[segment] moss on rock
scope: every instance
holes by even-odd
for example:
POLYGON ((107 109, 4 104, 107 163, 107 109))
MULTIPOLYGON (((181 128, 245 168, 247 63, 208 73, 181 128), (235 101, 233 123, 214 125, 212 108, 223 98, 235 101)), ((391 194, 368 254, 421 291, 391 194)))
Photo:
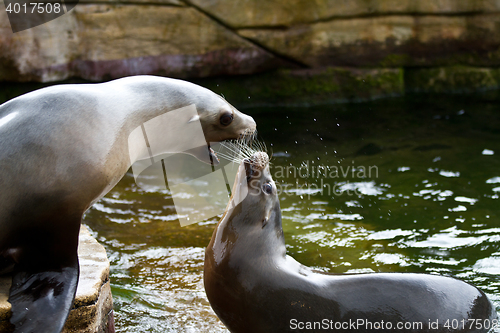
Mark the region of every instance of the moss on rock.
POLYGON ((407 92, 444 93, 468 93, 485 90, 498 89, 500 86, 500 68, 483 68, 459 66, 451 66, 447 67, 423 68, 405 69, 405 83, 407 92))
POLYGON ((232 103, 240 105, 252 105, 265 103, 276 104, 316 104, 336 102, 350 102, 363 101, 390 96, 398 96, 404 94, 403 69, 370 69, 330 68, 307 70, 280 70, 275 72, 248 76, 243 76, 205 79, 196 82, 224 96, 232 103))

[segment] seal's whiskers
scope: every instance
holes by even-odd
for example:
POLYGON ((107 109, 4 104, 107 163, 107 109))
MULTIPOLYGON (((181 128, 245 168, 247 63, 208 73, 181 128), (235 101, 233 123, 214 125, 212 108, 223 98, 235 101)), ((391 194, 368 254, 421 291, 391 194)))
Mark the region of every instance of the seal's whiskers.
POLYGON ((257 130, 250 130, 248 129, 244 131, 236 141, 238 142, 242 142, 247 145, 250 146, 252 146, 254 140, 256 140, 257 134, 257 130))
POLYGON ((262 152, 266 152, 267 148, 265 144, 261 141, 256 140, 252 134, 250 140, 243 137, 237 140, 221 142, 221 149, 217 153, 218 156, 228 160, 235 163, 240 164, 243 160, 252 157, 255 153, 262 152))

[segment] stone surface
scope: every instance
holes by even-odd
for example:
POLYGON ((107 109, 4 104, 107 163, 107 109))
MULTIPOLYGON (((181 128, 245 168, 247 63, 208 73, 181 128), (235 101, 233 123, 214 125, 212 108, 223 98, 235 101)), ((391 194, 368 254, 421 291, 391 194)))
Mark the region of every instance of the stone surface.
POLYGON ((275 53, 294 60, 310 67, 332 66, 377 67, 426 66, 457 65, 496 66, 500 65, 499 47, 500 43, 500 14, 479 14, 467 17, 451 16, 393 16, 341 19, 307 25, 296 26, 289 29, 243 29, 238 31, 241 35, 254 41, 275 53))
POLYGON ((73 10, 57 19, 37 27, 13 34, 10 29, 4 5, 0 3, 0 80, 13 81, 49 81, 62 80, 74 76, 90 80, 102 80, 137 74, 155 74, 179 77, 198 77, 228 74, 243 74, 257 72, 282 64, 275 56, 249 42, 192 8, 167 6, 104 4, 77 5, 73 10))
MULTIPOLYGON (((109 276, 109 262, 107 258, 105 250, 90 234, 86 227, 82 226, 80 231, 79 246, 78 252, 80 265, 80 275, 74 304, 63 331, 65 333, 75 332, 80 333, 101 333, 114 332, 114 327, 112 307, 112 300, 109 276)), ((10 277, 2 276, 0 279, 0 332, 12 332, 13 328, 8 321, 11 315, 10 310, 11 306, 7 301, 11 281, 10 277)))
POLYGON ((336 18, 374 15, 403 14, 465 14, 485 12, 494 13, 500 11, 500 1, 496 0, 371 0, 293 0, 286 1, 278 0, 244 0, 240 1, 226 0, 187 0, 192 4, 228 25, 234 28, 252 27, 291 26, 299 24, 316 22, 336 18))

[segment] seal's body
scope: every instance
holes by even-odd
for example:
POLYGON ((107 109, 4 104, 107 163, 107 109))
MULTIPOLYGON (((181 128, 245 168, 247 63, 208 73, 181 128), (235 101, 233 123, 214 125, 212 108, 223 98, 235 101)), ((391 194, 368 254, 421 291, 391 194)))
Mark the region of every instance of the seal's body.
POLYGON ((353 274, 327 274, 312 270, 287 256, 281 222, 281 213, 275 185, 269 173, 267 153, 258 153, 242 163, 232 191, 240 204, 230 202, 223 217, 217 226, 206 250, 204 278, 205 289, 212 308, 231 332, 298 332, 302 331, 363 332, 389 332, 487 332, 485 323, 490 327, 497 323, 494 308, 483 292, 470 284, 451 278, 426 274, 394 273, 353 274), (248 193, 241 202, 242 194, 246 186, 248 193))
POLYGON ((13 313, 11 321, 19 332, 60 332, 72 303, 77 284, 78 272, 77 250, 79 226, 84 212, 95 202, 105 195, 123 176, 133 162, 129 154, 129 134, 145 122, 167 112, 194 104, 198 112, 198 119, 203 129, 207 143, 237 138, 246 133, 255 131, 255 123, 252 118, 241 113, 215 93, 185 81, 149 76, 136 76, 100 84, 64 85, 49 87, 16 98, 0 105, 0 272, 13 269, 14 277, 9 299, 13 313))

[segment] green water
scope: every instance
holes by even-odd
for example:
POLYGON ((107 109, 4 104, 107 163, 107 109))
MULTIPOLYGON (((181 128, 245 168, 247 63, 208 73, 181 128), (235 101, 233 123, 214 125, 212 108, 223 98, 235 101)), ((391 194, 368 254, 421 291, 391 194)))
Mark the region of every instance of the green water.
MULTIPOLYGON (((304 264, 332 272, 420 272, 453 276, 476 285, 485 291, 500 309, 500 224, 498 207, 500 190, 500 113, 494 100, 453 95, 384 100, 371 103, 309 107, 265 107, 242 110, 257 120, 259 134, 272 154, 272 173, 281 190, 283 226, 289 254, 304 264)), ((127 174, 117 187, 86 213, 85 222, 99 241, 105 246, 111 262, 111 277, 117 332, 227 332, 212 311, 204 293, 202 277, 204 251, 218 218, 181 228, 176 220, 173 202, 168 192, 145 192, 136 185, 131 174, 127 174)))

